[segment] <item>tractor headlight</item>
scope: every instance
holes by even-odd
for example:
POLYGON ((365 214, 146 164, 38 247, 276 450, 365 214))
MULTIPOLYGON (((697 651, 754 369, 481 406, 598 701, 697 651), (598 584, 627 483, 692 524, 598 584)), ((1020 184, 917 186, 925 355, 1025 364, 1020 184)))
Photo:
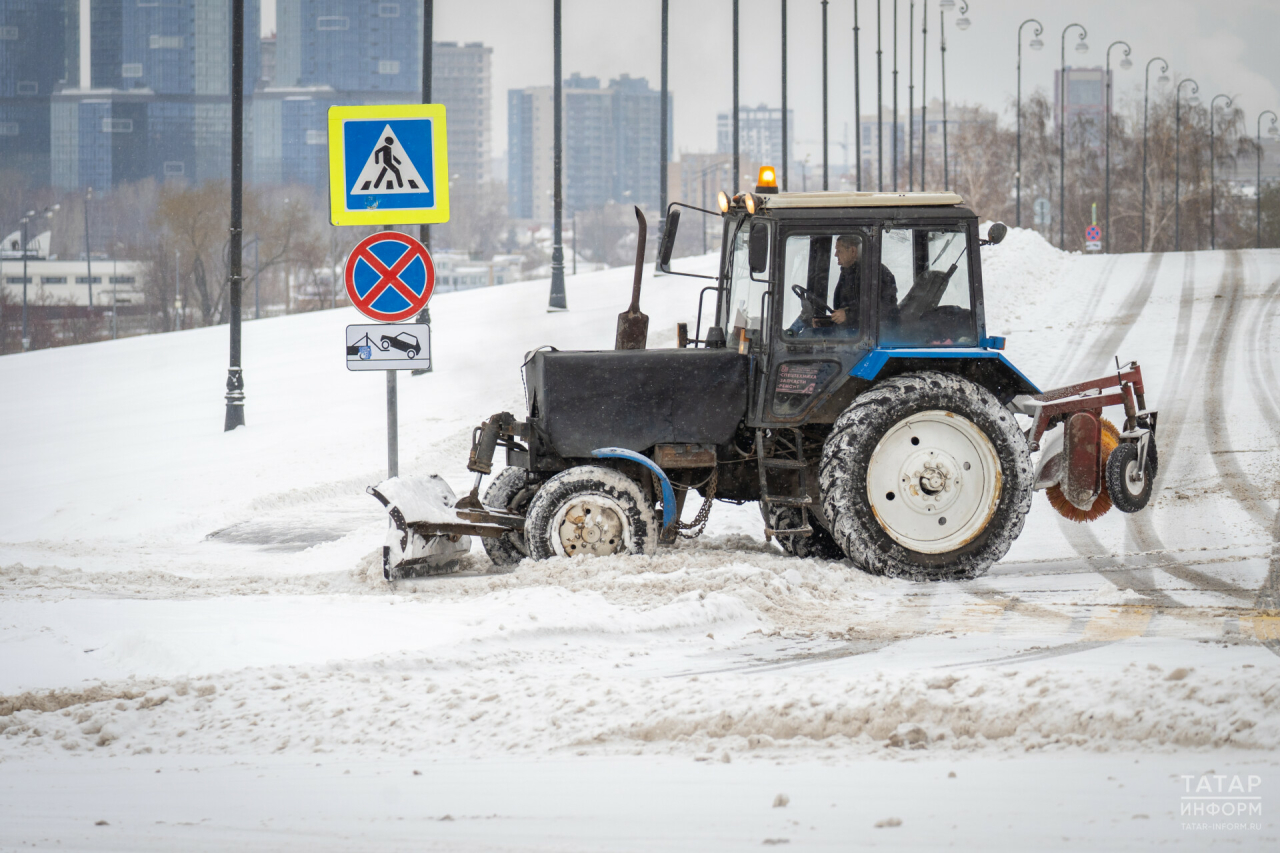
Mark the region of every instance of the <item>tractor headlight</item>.
POLYGON ((718 192, 717 197, 717 206, 722 214, 728 212, 730 205, 730 198, 724 190, 718 192))
POLYGON ((743 196, 745 206, 748 214, 754 215, 756 213, 757 205, 756 196, 751 193, 745 193, 743 196))

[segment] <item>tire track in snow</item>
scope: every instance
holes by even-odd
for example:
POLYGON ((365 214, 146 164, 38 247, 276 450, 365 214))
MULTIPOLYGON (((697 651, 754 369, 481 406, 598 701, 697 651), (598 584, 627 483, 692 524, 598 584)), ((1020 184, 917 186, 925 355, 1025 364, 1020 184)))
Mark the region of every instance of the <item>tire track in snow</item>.
MULTIPOLYGON (((1112 360, 1149 301, 1164 257, 1162 253, 1153 253, 1148 260, 1139 280, 1125 297, 1111 324, 1087 350, 1080 343, 1076 346, 1082 353, 1078 361, 1081 375, 1087 378, 1101 374, 1112 360)), ((1080 554, 1101 562, 1096 572, 1121 589, 1156 589, 1151 566, 1136 567, 1129 566, 1109 555, 1109 551, 1092 530, 1058 515, 1059 528, 1070 546, 1080 554)), ((1158 606, 1169 608, 1181 607, 1180 603, 1161 590, 1143 594, 1158 606)))
MULTIPOLYGON (((1121 256, 1114 255, 1109 257, 1108 261, 1099 275, 1096 283, 1087 297, 1087 313, 1076 321, 1081 331, 1093 323, 1100 303, 1121 256)), ((1079 355, 1081 338, 1077 337, 1076 344, 1063 350, 1051 374, 1053 386, 1059 384, 1073 361, 1079 355)))
MULTIPOLYGON (((1178 459, 1179 440, 1194 393, 1178 394, 1176 388, 1198 388, 1207 358, 1198 357, 1191 361, 1191 352, 1188 348, 1194 311, 1196 259, 1195 253, 1185 253, 1184 258, 1184 272, 1173 344, 1174 362, 1161 388, 1162 392, 1168 391, 1168 408, 1160 400, 1159 451, 1166 461, 1153 483, 1153 495, 1159 493, 1161 485, 1174 465, 1170 463, 1178 459), (1184 379, 1189 362, 1194 365, 1190 375, 1184 379)), ((1201 589, 1212 591, 1243 601, 1252 600, 1253 591, 1188 566, 1175 558, 1170 558, 1171 562, 1154 566, 1165 573, 1201 589)), ((1144 552, 1169 552, 1155 528, 1152 510, 1126 516, 1127 531, 1144 552)), ((1210 324, 1206 326, 1195 352, 1199 354, 1207 352, 1211 342, 1210 324)))
POLYGON ((1237 462, 1230 443, 1226 391, 1228 382, 1227 365, 1240 312, 1240 304, 1244 283, 1242 256, 1237 250, 1227 255, 1227 264, 1215 303, 1222 296, 1223 306, 1214 305, 1219 316, 1208 358, 1205 388, 1205 438, 1210 447, 1212 460, 1223 484, 1248 515, 1268 531, 1273 525, 1277 516, 1260 496, 1260 491, 1237 462))
MULTIPOLYGON (((1262 308, 1255 316, 1249 349, 1249 368, 1253 381, 1251 385, 1258 397, 1263 414, 1276 438, 1280 441, 1280 402, 1277 398, 1277 379, 1273 356, 1273 329, 1280 306, 1280 279, 1272 283, 1265 296, 1262 308)), ((1271 550, 1268 575, 1256 594, 1255 608, 1271 610, 1280 609, 1280 514, 1278 512, 1273 525, 1271 550)), ((1269 638, 1261 641, 1273 652, 1280 655, 1280 640, 1269 638)))

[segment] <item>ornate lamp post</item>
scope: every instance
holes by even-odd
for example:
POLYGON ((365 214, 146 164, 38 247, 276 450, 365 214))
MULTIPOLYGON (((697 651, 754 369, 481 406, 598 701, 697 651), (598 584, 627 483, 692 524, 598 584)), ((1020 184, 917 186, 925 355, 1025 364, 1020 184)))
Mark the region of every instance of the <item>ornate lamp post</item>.
POLYGON ((739 0, 733 0, 732 9, 733 81, 732 89, 733 111, 732 123, 733 131, 733 192, 736 197, 740 189, 740 181, 741 175, 739 141, 740 126, 739 103, 739 0))
POLYGON ((1216 101, 1220 98, 1226 98, 1226 107, 1232 107, 1233 99, 1227 95, 1219 94, 1211 99, 1209 114, 1211 135, 1210 156, 1211 180, 1211 249, 1216 249, 1216 186, 1215 151, 1216 101))
POLYGON ((1264 116, 1271 115, 1271 124, 1269 128, 1269 135, 1275 136, 1280 133, 1280 128, 1277 127, 1277 114, 1269 109, 1258 115, 1257 128, 1257 172, 1255 189, 1256 207, 1256 247, 1261 249, 1261 161, 1262 157, 1261 136, 1261 123, 1264 116))
MULTIPOLYGON (((1188 83, 1192 85, 1192 95, 1198 94, 1198 84, 1192 78, 1185 78, 1178 83, 1175 90, 1175 251, 1180 251, 1180 111, 1182 87, 1188 83)), ((1194 107, 1194 102, 1188 102, 1194 107)))
POLYGON ((1015 206, 1015 227, 1021 227, 1021 168, 1022 164, 1021 147, 1021 132, 1022 128, 1021 113, 1022 34, 1023 28, 1028 24, 1034 24, 1035 28, 1032 39, 1029 44, 1030 48, 1038 51, 1045 45, 1039 37, 1043 32, 1043 25, 1036 19, 1032 18, 1024 21, 1018 29, 1016 117, 1017 132, 1016 137, 1015 206))
POLYGON ((829 149, 828 122, 828 73, 827 50, 827 12, 828 0, 822 0, 822 131, 823 151, 822 155, 823 173, 823 190, 828 192, 829 188, 828 153, 829 149))
POLYGON ((1110 125, 1112 109, 1112 83, 1110 63, 1110 51, 1117 45, 1124 45, 1124 56, 1119 64, 1122 69, 1127 70, 1132 67, 1132 61, 1128 58, 1132 50, 1126 41, 1118 40, 1109 45, 1106 52, 1106 70, 1105 137, 1105 206, 1104 251, 1110 253, 1110 245, 1111 224, 1110 215, 1110 125))
POLYGON ((1059 87, 1060 159, 1060 244, 1059 248, 1065 248, 1065 151, 1066 103, 1068 91, 1066 79, 1065 52, 1065 42, 1067 34, 1072 28, 1080 28, 1079 40, 1075 48, 1078 53, 1085 53, 1089 49, 1086 42, 1087 32, 1083 25, 1073 23, 1064 28, 1061 38, 1061 53, 1059 87))
POLYGON ((1144 76, 1144 125, 1143 148, 1142 191, 1141 235, 1141 250, 1147 251, 1146 215, 1148 184, 1148 114, 1149 92, 1149 74, 1151 65, 1158 61, 1161 65, 1161 75, 1158 79, 1158 83, 1168 83, 1169 79, 1167 75, 1168 67, 1167 61, 1160 57, 1153 57, 1146 65, 1144 76))

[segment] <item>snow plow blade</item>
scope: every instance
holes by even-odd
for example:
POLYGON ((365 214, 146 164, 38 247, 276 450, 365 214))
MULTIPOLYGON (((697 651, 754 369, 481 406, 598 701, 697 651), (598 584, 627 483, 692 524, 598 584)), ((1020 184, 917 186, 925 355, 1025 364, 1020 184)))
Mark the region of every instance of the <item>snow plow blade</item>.
POLYGON ((425 477, 393 477, 367 489, 387 510, 392 521, 383 550, 383 576, 388 581, 411 574, 435 574, 449 572, 456 568, 457 561, 471 549, 470 536, 499 536, 510 530, 523 528, 523 518, 488 508, 476 510, 460 507, 455 494, 446 482, 436 474, 425 477))

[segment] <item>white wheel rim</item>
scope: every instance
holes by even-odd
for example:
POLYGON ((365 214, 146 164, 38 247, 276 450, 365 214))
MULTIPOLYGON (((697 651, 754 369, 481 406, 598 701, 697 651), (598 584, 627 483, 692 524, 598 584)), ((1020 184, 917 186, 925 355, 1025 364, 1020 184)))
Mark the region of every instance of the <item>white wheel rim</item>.
POLYGON ((950 411, 932 410, 910 416, 894 425, 874 448, 868 468, 867 485, 870 506, 882 528, 894 541, 916 552, 934 554, 952 551, 970 542, 985 529, 995 513, 1001 493, 1001 472, 998 455, 989 438, 971 421, 950 411))
POLYGON ((557 556, 567 557, 588 555, 603 556, 627 552, 630 542, 625 517, 625 512, 619 503, 607 497, 592 494, 576 496, 560 507, 554 515, 549 529, 552 548, 557 556))

